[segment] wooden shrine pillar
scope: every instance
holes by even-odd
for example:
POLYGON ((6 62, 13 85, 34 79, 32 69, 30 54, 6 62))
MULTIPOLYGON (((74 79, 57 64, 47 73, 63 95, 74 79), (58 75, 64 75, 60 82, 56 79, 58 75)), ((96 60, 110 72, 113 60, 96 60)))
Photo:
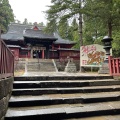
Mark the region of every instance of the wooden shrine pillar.
POLYGON ((42 50, 42 59, 44 59, 44 50, 42 50))

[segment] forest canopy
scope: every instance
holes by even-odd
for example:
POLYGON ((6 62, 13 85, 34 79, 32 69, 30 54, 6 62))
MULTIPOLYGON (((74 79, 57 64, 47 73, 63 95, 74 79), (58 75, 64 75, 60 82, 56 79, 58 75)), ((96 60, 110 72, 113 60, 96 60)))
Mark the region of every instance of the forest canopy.
POLYGON ((103 38, 106 35, 113 38, 112 44, 113 52, 114 56, 120 56, 120 46, 119 48, 120 42, 120 17, 120 0, 51 0, 52 5, 50 5, 48 10, 46 12, 48 22, 45 31, 47 32, 52 31, 50 32, 57 31, 58 31, 60 35, 64 38, 69 39, 78 43, 78 44, 74 47, 79 49, 80 43, 80 26, 81 24, 79 15, 81 15, 82 19, 82 37, 83 45, 94 44, 92 43, 102 44, 101 41, 103 38))

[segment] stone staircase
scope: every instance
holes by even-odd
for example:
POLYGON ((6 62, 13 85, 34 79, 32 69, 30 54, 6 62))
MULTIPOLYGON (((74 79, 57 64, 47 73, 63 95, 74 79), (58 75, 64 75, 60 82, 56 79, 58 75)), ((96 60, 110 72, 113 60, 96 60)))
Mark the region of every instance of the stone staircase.
POLYGON ((55 72, 56 70, 53 62, 52 59, 38 59, 40 60, 36 59, 29 59, 26 63, 26 71, 29 72, 55 72))
POLYGON ((113 120, 120 120, 120 81, 112 79, 112 77, 108 76, 37 76, 35 77, 15 77, 15 81, 14 81, 12 94, 11 98, 9 102, 9 107, 7 113, 5 117, 5 120, 34 120, 32 119, 39 120, 79 120, 113 120))

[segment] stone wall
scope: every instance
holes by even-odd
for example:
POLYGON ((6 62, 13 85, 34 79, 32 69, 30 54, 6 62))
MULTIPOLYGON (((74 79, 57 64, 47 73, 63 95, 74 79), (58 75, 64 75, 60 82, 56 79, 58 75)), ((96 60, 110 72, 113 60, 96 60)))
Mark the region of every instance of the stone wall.
POLYGON ((25 63, 27 62, 23 61, 15 61, 14 66, 14 70, 16 71, 25 70, 25 63))
POLYGON ((11 94, 13 87, 13 82, 14 78, 12 77, 4 79, 0 79, 0 120, 4 120, 4 117, 6 113, 8 106, 8 102, 11 95, 11 94))

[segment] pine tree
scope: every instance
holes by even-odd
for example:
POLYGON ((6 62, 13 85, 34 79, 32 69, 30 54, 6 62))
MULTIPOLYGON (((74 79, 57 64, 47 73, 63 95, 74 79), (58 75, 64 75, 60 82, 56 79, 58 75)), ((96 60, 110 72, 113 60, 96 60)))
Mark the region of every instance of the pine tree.
POLYGON ((11 22, 15 21, 14 20, 14 15, 8 0, 0 0, 0 26, 1 30, 3 30, 5 32, 7 30, 8 26, 10 23, 11 22))
POLYGON ((23 22, 23 24, 29 24, 27 18, 25 18, 23 22))

